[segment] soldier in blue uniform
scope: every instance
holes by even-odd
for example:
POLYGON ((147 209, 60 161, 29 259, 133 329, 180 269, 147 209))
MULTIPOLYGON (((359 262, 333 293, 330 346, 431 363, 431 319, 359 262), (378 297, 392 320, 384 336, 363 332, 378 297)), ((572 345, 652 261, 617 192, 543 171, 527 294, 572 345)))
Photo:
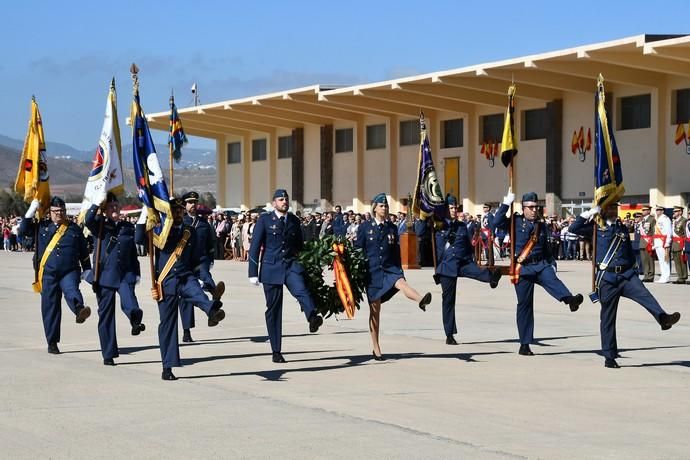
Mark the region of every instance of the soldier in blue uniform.
POLYGON ((501 272, 498 270, 492 271, 480 268, 473 259, 474 249, 472 245, 472 237, 465 222, 458 220, 458 210, 457 199, 451 195, 447 195, 446 201, 448 208, 448 218, 444 220, 442 226, 435 234, 435 247, 437 264, 434 279, 442 288, 442 313, 444 329, 446 336, 446 345, 459 345, 454 336, 457 332, 455 312, 457 277, 463 277, 473 279, 490 284, 492 289, 496 287, 501 277, 501 272))
POLYGON ((358 228, 355 243, 356 247, 362 249, 368 261, 368 277, 367 296, 370 308, 369 326, 373 344, 373 358, 378 361, 384 360, 381 351, 379 341, 380 318, 381 304, 391 299, 400 289, 406 297, 416 302, 421 310, 425 311, 426 306, 431 303, 431 292, 422 296, 406 282, 402 268, 398 231, 397 227, 388 218, 389 209, 386 195, 381 193, 372 198, 372 219, 361 223, 358 228))
POLYGON ((82 269, 86 277, 91 268, 86 240, 80 227, 70 221, 67 216, 65 203, 60 197, 53 197, 50 202, 50 218, 35 223, 34 217, 39 205, 38 199, 33 201, 20 225, 20 235, 34 235, 37 229, 38 238, 35 245, 34 264, 38 271, 34 289, 41 294, 41 309, 45 335, 48 345, 48 353, 59 354, 58 344, 60 340, 61 313, 61 301, 64 296, 68 306, 75 315, 77 324, 81 324, 90 316, 91 310, 84 302, 79 286, 82 269))
POLYGON ((616 335, 616 318, 620 297, 626 297, 642 305, 655 319, 663 330, 669 330, 680 318, 680 313, 667 314, 639 279, 639 274, 628 231, 618 217, 617 205, 613 204, 602 210, 597 206, 581 214, 569 228, 570 232, 585 236, 591 236, 595 223, 588 221, 601 211, 605 225, 597 228, 596 243, 596 290, 590 295, 593 301, 601 301, 600 328, 602 351, 605 358, 605 368, 619 368, 615 358, 619 357, 616 335))
POLYGON ((538 207, 538 198, 536 193, 530 192, 523 195, 522 204, 523 214, 516 213, 509 218, 506 214, 515 196, 510 190, 495 215, 491 220, 490 225, 491 231, 503 227, 507 232, 510 227, 510 219, 514 219, 515 233, 515 254, 510 255, 516 259, 517 280, 515 287, 518 302, 516 315, 520 344, 519 355, 533 356, 530 346, 534 339, 534 308, 533 301, 535 284, 542 286, 550 295, 559 301, 567 304, 572 312, 577 311, 584 298, 581 294, 573 295, 557 276, 553 256, 549 250, 548 239, 548 229, 543 221, 539 218, 538 207))
POLYGON ((281 352, 282 328, 283 285, 287 286, 288 290, 297 300, 308 321, 310 333, 317 332, 324 321, 316 311, 313 299, 307 289, 304 280, 304 268, 295 260, 304 245, 299 219, 293 214, 288 212, 289 206, 289 196, 285 189, 277 189, 273 196, 273 212, 264 213, 259 217, 254 230, 249 253, 248 275, 250 283, 256 285, 262 282, 267 306, 265 318, 272 351, 272 361, 277 364, 286 362, 281 352))
POLYGON ((115 308, 115 293, 119 294, 121 307, 130 322, 132 335, 136 336, 146 329, 142 322, 143 312, 140 308, 135 293, 135 286, 140 278, 140 266, 135 245, 135 228, 133 224, 120 218, 120 206, 115 194, 108 193, 105 205, 105 216, 98 205, 92 205, 85 217, 85 225, 95 237, 97 245, 94 251, 93 270, 86 279, 92 286, 97 298, 99 319, 98 330, 104 365, 115 366, 114 359, 119 356, 116 333, 115 308))
POLYGON ((347 227, 348 227, 347 217, 342 214, 342 208, 339 204, 334 207, 335 213, 333 220, 333 233, 335 236, 344 237, 346 236, 347 227))
POLYGON ((156 283, 159 295, 158 304, 160 319, 158 331, 163 370, 162 380, 177 380, 176 376, 172 373, 172 367, 180 367, 178 335, 178 314, 179 302, 185 301, 202 309, 208 316, 208 327, 214 327, 225 318, 225 313, 221 308, 223 303, 218 300, 210 301, 200 286, 199 280, 194 274, 194 269, 199 265, 203 250, 196 247, 195 228, 184 224, 183 218, 185 213, 184 203, 178 197, 170 200, 173 217, 173 224, 163 249, 155 248, 156 283), (167 264, 172 257, 174 262, 170 265, 167 264))
MULTIPOLYGON (((213 300, 220 300, 225 290, 225 285, 223 281, 215 283, 210 273, 210 269, 213 263, 215 247, 215 232, 207 220, 197 215, 197 206, 199 196, 197 192, 191 191, 182 196, 186 211, 184 218, 184 224, 194 228, 195 246, 200 250, 199 265, 194 268, 194 274, 203 284, 203 290, 210 293, 213 300)), ((180 301, 180 315, 183 328, 183 342, 193 342, 190 329, 195 327, 194 307, 188 302, 180 301)))

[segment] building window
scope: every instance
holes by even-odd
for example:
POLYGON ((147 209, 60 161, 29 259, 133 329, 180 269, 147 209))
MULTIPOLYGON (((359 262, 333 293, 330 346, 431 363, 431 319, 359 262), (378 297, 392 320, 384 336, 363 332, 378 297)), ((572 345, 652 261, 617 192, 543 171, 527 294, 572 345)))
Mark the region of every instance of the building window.
POLYGON ((463 136, 464 130, 464 124, 463 119, 453 119, 451 120, 445 120, 442 122, 443 136, 443 141, 442 148, 454 148, 463 147, 464 140, 463 136))
POLYGON ((237 164, 241 163, 241 155, 242 151, 241 146, 241 142, 227 143, 227 164, 237 164))
POLYGON ((504 121, 504 114, 500 113, 499 114, 487 115, 480 117, 481 125, 481 131, 482 135, 481 139, 482 143, 487 142, 496 143, 501 141, 504 121))
POLYGON ((283 136, 278 138, 278 159, 288 158, 292 158, 292 136, 283 136))
POLYGON ((400 146, 419 145, 420 141, 420 128, 419 121, 415 119, 411 120, 401 121, 399 127, 399 136, 400 146))
POLYGON ((675 92, 675 124, 683 123, 687 123, 690 119, 690 89, 680 89, 675 92))
POLYGON ((335 129, 335 153, 352 152, 353 150, 353 128, 346 128, 342 129, 335 129))
POLYGON ((620 130, 624 130, 648 128, 651 126, 651 94, 640 95, 620 98, 620 130))
POLYGON ((386 124, 380 124, 378 125, 370 125, 366 127, 366 150, 381 149, 386 148, 386 124))
POLYGON ((524 130, 522 137, 523 140, 545 139, 547 134, 548 116, 546 108, 541 109, 526 110, 522 111, 523 121, 522 125, 524 130))
POLYGON ((261 139, 252 139, 252 161, 262 161, 266 160, 267 156, 267 141, 265 137, 261 139))

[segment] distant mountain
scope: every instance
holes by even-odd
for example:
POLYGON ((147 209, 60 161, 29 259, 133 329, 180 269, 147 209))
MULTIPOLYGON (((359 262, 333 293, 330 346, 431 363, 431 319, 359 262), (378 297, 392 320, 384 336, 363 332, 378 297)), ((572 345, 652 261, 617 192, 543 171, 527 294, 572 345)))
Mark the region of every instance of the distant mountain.
MULTIPOLYGON (((49 158, 60 158, 86 162, 92 161, 95 148, 87 151, 77 149, 69 145, 56 142, 48 141, 46 146, 46 150, 49 158)), ((185 147, 182 151, 182 162, 175 167, 185 168, 186 167, 215 166, 215 151, 205 149, 191 148, 185 147)), ((0 135, 0 147, 4 146, 8 148, 20 151, 22 150, 24 141, 0 135)), ((156 144, 156 147, 162 167, 168 167, 169 163, 168 158, 169 149, 167 144, 156 144)), ((122 157, 126 167, 132 167, 132 145, 123 138, 123 148, 122 157)))

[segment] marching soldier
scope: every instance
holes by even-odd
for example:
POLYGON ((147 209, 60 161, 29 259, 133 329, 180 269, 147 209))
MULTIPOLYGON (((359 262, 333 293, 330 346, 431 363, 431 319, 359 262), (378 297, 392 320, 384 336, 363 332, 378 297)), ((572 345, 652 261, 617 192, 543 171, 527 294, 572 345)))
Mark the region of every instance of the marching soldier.
MULTIPOLYGON (((199 265, 194 268, 194 274, 203 284, 203 290, 210 293, 213 301, 220 300, 225 290, 225 285, 223 281, 215 283, 211 275, 210 271, 214 258, 216 233, 207 220, 198 216, 197 207, 199 196, 197 192, 191 191, 182 196, 186 212, 183 223, 194 228, 195 246, 202 252, 199 256, 199 265)), ((195 327, 194 309, 190 303, 182 301, 180 305, 180 314, 183 327, 183 342, 193 342, 190 329, 195 327)))
POLYGON ((640 256, 642 264, 642 268, 643 282, 653 282, 655 274, 655 264, 652 256, 653 248, 654 231, 656 224, 656 219, 651 214, 651 207, 647 205, 642 207, 642 220, 639 226, 640 240, 639 246, 640 250, 640 256))
POLYGON ((530 346, 534 338, 534 308, 533 301, 535 284, 542 286, 552 297, 568 305, 571 312, 577 311, 584 298, 581 294, 573 295, 556 275, 553 256, 549 251, 547 240, 548 232, 543 221, 538 216, 538 198, 536 193, 530 192, 523 195, 522 200, 523 214, 515 214, 509 218, 506 214, 515 196, 510 190, 495 215, 491 224, 492 231, 499 227, 510 228, 510 219, 514 219, 515 237, 515 254, 510 256, 515 258, 515 273, 512 275, 518 302, 517 307, 517 322, 520 344, 519 355, 533 356, 530 346))
POLYGON ((441 229, 435 233, 437 266, 434 277, 436 284, 440 284, 442 288, 442 315, 447 345, 458 345, 454 337, 457 332, 455 312, 457 277, 463 277, 473 279, 490 284, 492 289, 496 287, 501 277, 501 273, 498 269, 492 272, 487 269, 480 268, 473 260, 474 249, 472 245, 473 236, 469 231, 466 223, 458 219, 458 210, 457 199, 451 195, 447 195, 446 200, 449 212, 449 218, 444 221, 441 229))
POLYGON ((655 281, 655 283, 668 283, 670 279, 670 250, 672 239, 672 223, 666 214, 663 206, 658 205, 655 209, 657 217, 654 232, 653 246, 656 252, 660 267, 661 274, 660 279, 655 281))
POLYGON ((48 353, 59 354, 58 344, 60 340, 61 313, 61 300, 63 295, 68 306, 75 315, 77 324, 81 324, 90 316, 91 310, 85 304, 79 288, 81 270, 86 277, 91 269, 87 244, 81 228, 67 218, 65 202, 60 197, 52 197, 50 204, 50 218, 39 222, 33 220, 39 205, 38 199, 33 201, 20 225, 20 234, 25 235, 33 235, 38 226, 38 236, 35 247, 34 265, 38 269, 33 291, 41 293, 41 308, 44 330, 48 345, 48 353))
POLYGON ((221 308, 223 303, 218 300, 209 300, 202 289, 198 279, 194 274, 194 270, 200 264, 203 250, 196 247, 195 228, 184 224, 185 205, 181 199, 175 198, 170 200, 173 219, 173 224, 163 249, 155 248, 156 281, 154 279, 154 288, 159 309, 160 321, 158 332, 163 371, 162 380, 178 380, 172 372, 172 367, 180 367, 178 335, 178 310, 180 302, 187 302, 200 308, 208 314, 208 327, 214 327, 225 318, 225 313, 221 308))
POLYGON ((372 198, 372 211, 373 217, 370 221, 362 222, 358 228, 355 246, 363 250, 368 261, 369 275, 367 290, 367 296, 370 307, 369 326, 373 344, 373 358, 378 361, 384 360, 379 343, 380 313, 382 303, 389 301, 400 289, 406 297, 416 302, 421 310, 425 311, 426 306, 430 304, 432 297, 428 291, 423 297, 406 282, 402 269, 399 240, 397 228, 388 218, 388 206, 387 197, 383 192, 372 198))
POLYGON ((143 312, 140 308, 135 293, 135 286, 140 278, 140 266, 135 245, 135 228, 133 224, 120 218, 120 206, 115 194, 108 193, 105 205, 105 216, 98 205, 92 205, 85 216, 85 225, 95 237, 97 246, 94 251, 93 272, 85 279, 92 285, 97 298, 99 319, 98 330, 104 365, 115 366, 114 359, 119 356, 116 333, 115 308, 115 294, 119 293, 121 307, 130 322, 132 335, 136 336, 146 329, 142 322, 143 312))
POLYGON ((597 233, 595 292, 590 295, 594 302, 601 301, 600 326, 602 349, 605 359, 605 368, 620 368, 615 359, 619 357, 616 335, 616 320, 619 301, 622 296, 641 304, 656 320, 663 330, 669 330, 680 318, 680 313, 667 314, 639 279, 628 231, 617 216, 617 205, 614 204, 603 210, 596 206, 580 215, 570 227, 569 231, 585 236, 590 236, 595 224, 587 221, 600 212, 605 222, 604 227, 596 229, 597 233))
POLYGON ((249 253, 248 275, 250 283, 256 285, 263 284, 267 308, 265 318, 272 351, 272 362, 277 363, 286 363, 282 353, 282 319, 283 285, 287 286, 288 290, 297 300, 308 321, 310 333, 316 333, 324 321, 316 311, 315 304, 304 282, 304 269, 296 259, 304 244, 299 219, 289 211, 289 196, 285 189, 277 189, 273 195, 273 212, 261 214, 254 230, 249 253), (259 261, 262 265, 259 271, 259 261))
POLYGON ((685 248, 686 232, 686 228, 688 220, 682 215, 683 207, 679 206, 674 206, 673 211, 673 228, 671 249, 672 257, 675 267, 677 278, 673 283, 676 284, 685 284, 688 276, 687 264, 683 256, 683 252, 685 248))

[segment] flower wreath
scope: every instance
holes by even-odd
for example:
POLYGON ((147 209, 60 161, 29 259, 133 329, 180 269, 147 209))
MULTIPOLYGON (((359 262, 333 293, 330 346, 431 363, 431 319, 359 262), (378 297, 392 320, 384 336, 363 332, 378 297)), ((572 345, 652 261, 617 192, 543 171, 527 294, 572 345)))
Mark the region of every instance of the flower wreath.
POLYGON ((298 261, 303 267, 305 271, 304 276, 306 286, 314 300, 317 312, 327 318, 333 314, 346 313, 351 318, 354 314, 354 308, 358 309, 367 285, 367 261, 361 249, 355 248, 351 242, 344 237, 328 235, 318 240, 307 242, 298 257, 298 261), (323 271, 326 267, 335 273, 335 282, 330 286, 326 286, 323 275, 323 271))

